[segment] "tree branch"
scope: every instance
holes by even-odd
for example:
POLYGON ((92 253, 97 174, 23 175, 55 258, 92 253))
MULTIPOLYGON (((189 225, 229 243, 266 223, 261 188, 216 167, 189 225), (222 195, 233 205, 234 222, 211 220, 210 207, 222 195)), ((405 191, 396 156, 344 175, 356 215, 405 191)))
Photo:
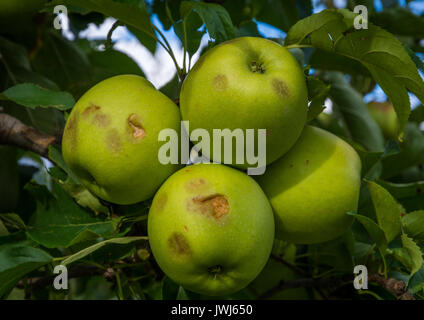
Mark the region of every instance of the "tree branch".
POLYGON ((383 287, 395 296, 396 296, 398 300, 415 300, 414 296, 412 294, 407 288, 406 284, 403 281, 392 278, 390 278, 386 279, 378 274, 374 274, 369 276, 369 282, 374 282, 378 284, 383 287))
POLYGON ((52 144, 56 141, 55 137, 40 132, 34 128, 24 124, 19 120, 7 114, 0 113, 0 144, 11 145, 27 150, 32 151, 46 158, 48 154, 48 146, 52 144))
POLYGON ((303 270, 294 265, 280 257, 276 255, 272 254, 271 253, 271 258, 284 265, 292 270, 297 273, 303 276, 307 276, 309 274, 303 270))

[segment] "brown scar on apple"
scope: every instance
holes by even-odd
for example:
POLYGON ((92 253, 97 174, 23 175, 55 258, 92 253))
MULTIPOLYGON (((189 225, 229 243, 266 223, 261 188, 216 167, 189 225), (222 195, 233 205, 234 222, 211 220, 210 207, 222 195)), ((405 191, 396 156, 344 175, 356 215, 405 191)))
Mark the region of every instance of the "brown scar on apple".
POLYGON ((86 117, 95 112, 101 109, 101 107, 92 103, 82 111, 81 114, 84 117, 86 117))
POLYGON ((65 128, 65 132, 64 137, 69 141, 70 149, 73 150, 76 148, 77 144, 77 134, 78 120, 79 116, 78 113, 74 112, 70 117, 65 128))
POLYGON ((131 129, 132 135, 134 139, 142 139, 144 138, 146 134, 144 129, 141 123, 141 118, 137 115, 133 113, 128 117, 128 123, 131 129))
POLYGON ((110 122, 110 117, 105 114, 101 113, 96 113, 93 119, 93 123, 100 127, 105 127, 109 126, 111 121, 110 122))
POLYGON ((277 78, 274 78, 272 81, 272 85, 273 89, 280 97, 285 98, 289 95, 289 91, 287 86, 286 83, 281 80, 277 78))
POLYGON ((222 74, 219 74, 215 76, 212 81, 213 83, 213 87, 214 87, 216 91, 225 91, 228 86, 228 80, 226 76, 222 74))
POLYGON ((166 193, 162 193, 158 195, 155 201, 155 207, 158 212, 162 211, 166 204, 168 199, 168 197, 166 193))
MULTIPOLYGON (((228 201, 224 195, 218 194, 214 194, 209 196, 198 196, 192 199, 192 201, 195 205, 194 209, 195 211, 200 210, 201 213, 212 217, 217 220, 221 220, 221 219, 229 214, 230 208, 228 201)), ((191 206, 188 207, 191 209, 191 206)))
POLYGON ((108 149, 109 149, 114 152, 119 152, 121 148, 121 143, 118 131, 115 129, 110 129, 106 134, 105 139, 105 143, 108 149))
POLYGON ((191 255, 191 249, 189 244, 187 240, 183 234, 179 232, 174 232, 168 240, 168 245, 170 249, 174 254, 181 255, 191 255))
MULTIPOLYGON (((200 188, 207 185, 207 181, 202 178, 195 178, 197 179, 192 179, 187 182, 185 186, 188 191, 195 191, 200 188)), ((186 169, 186 173, 187 172, 189 169, 186 169)))

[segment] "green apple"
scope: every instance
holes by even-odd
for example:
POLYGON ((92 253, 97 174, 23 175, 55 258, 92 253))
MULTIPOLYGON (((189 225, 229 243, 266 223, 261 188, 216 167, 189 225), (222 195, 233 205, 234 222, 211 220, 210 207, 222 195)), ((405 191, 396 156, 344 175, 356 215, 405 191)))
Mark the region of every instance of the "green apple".
POLYGON ((158 135, 161 130, 168 128, 180 133, 180 117, 178 108, 171 100, 154 88, 152 84, 142 77, 131 75, 120 75, 105 80, 97 84, 83 95, 72 110, 65 127, 62 144, 62 150, 64 159, 67 164, 89 190, 99 197, 110 202, 120 204, 130 204, 145 200, 152 197, 163 181, 181 166, 174 164, 162 165, 158 159, 158 154, 161 144, 158 140, 158 135))
POLYGON ((198 164, 186 167, 172 175, 161 187, 154 197, 148 216, 148 236, 153 255, 161 268, 169 277, 187 289, 208 296, 228 295, 242 289, 258 275, 268 260, 273 244, 275 227, 272 209, 265 195, 257 183, 250 177, 241 171, 219 164, 198 164))
MULTIPOLYGON (((268 164, 276 160, 289 150, 298 138, 305 124, 308 105, 308 97, 305 79, 299 64, 288 50, 275 42, 257 37, 241 37, 218 45, 204 54, 189 73, 183 84, 180 96, 180 106, 183 120, 189 121, 190 133, 194 130, 200 128, 206 129, 212 137, 214 129, 243 129, 254 129, 256 138, 258 129, 266 129, 266 163, 268 164)), ((217 156, 223 150, 202 150, 205 156, 217 162, 223 162, 224 156, 220 160, 217 156)), ((227 163, 243 168, 253 166, 248 164, 245 157, 243 163, 237 165, 235 156, 236 152, 234 144, 232 163, 227 163)), ((253 147, 251 142, 246 148, 253 147)))
POLYGON ((398 119, 395 110, 390 102, 384 102, 382 103, 373 101, 367 104, 368 109, 371 115, 377 123, 381 129, 383 134, 386 139, 396 139, 398 132, 398 119))
POLYGON ((311 126, 306 126, 300 138, 289 152, 273 164, 268 167, 264 175, 256 177, 259 183, 269 198, 275 214, 276 224, 276 237, 280 239, 295 243, 309 244, 322 242, 336 238, 344 233, 351 224, 353 218, 346 213, 357 210, 361 177, 361 164, 360 159, 356 152, 348 143, 327 131, 311 126))

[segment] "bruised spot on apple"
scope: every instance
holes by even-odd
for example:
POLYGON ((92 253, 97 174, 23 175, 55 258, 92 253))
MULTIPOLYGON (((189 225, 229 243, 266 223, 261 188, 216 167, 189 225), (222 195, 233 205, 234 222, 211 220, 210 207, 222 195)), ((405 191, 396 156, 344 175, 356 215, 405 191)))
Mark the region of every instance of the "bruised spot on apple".
POLYGON ((189 205, 187 209, 190 211, 199 211, 205 216, 214 218, 215 220, 219 221, 230 212, 230 207, 228 201, 224 195, 218 194, 213 194, 208 196, 197 196, 189 200, 189 205), (190 206, 191 203, 194 203, 195 206, 190 206))
MULTIPOLYGON (((186 184, 186 186, 185 186, 188 191, 196 191, 200 188, 207 186, 207 181, 201 178, 197 179, 189 180, 186 184)), ((187 167, 186 172, 188 172, 191 170, 188 168, 187 167)))
POLYGON ((167 202, 168 198, 166 193, 162 193, 157 195, 157 200, 155 204, 156 206, 156 210, 159 212, 163 210, 167 202))
POLYGON ((94 115, 93 119, 93 123, 99 127, 104 127, 102 128, 109 126, 111 122, 110 117, 107 115, 102 113, 98 113, 94 115))
POLYGON ((141 123, 141 118, 137 115, 133 113, 128 117, 128 123, 131 129, 132 133, 132 137, 137 140, 140 139, 144 138, 146 134, 144 129, 141 123))
POLYGON ((63 142, 64 142, 68 145, 70 150, 73 152, 77 147, 78 141, 77 136, 78 132, 78 128, 79 114, 77 113, 73 113, 73 114, 69 116, 68 120, 65 127, 63 137, 63 142))
POLYGON ((176 232, 172 234, 172 235, 168 240, 168 244, 172 254, 179 255, 177 256, 185 255, 189 255, 191 254, 190 250, 190 246, 187 240, 183 234, 178 232, 176 232))
POLYGON ((83 117, 87 117, 97 111, 101 109, 101 107, 96 105, 92 103, 90 103, 90 105, 81 112, 81 116, 83 117))
POLYGON ((226 76, 222 74, 219 74, 213 78, 213 85, 216 91, 223 91, 227 88, 228 84, 228 81, 226 76))
POLYGON ((267 262, 273 245, 275 225, 272 210, 268 200, 258 184, 250 177, 241 171, 219 164, 196 164, 180 170, 174 174, 163 183, 153 200, 148 216, 148 236, 153 255, 161 269, 172 279, 191 291, 210 296, 230 294, 242 289, 258 275, 267 262), (203 180, 202 188, 187 188, 188 184, 193 186, 203 180), (160 205, 164 193, 168 194, 166 206, 160 205))
POLYGON ((287 98, 289 94, 288 88, 286 84, 281 80, 276 78, 275 77, 272 81, 272 85, 274 90, 277 94, 278 95, 283 98, 287 98))
POLYGON ((121 149, 121 143, 118 131, 115 129, 110 129, 107 133, 105 137, 105 143, 108 149, 115 153, 120 151, 121 149))

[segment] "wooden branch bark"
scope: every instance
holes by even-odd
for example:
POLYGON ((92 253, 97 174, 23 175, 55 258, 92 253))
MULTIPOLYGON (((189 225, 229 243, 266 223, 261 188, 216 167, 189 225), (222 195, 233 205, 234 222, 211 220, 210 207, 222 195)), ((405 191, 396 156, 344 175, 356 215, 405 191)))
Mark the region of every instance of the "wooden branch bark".
POLYGON ((398 300, 415 300, 414 296, 412 294, 407 288, 405 282, 392 278, 385 279, 385 278, 377 274, 374 274, 369 276, 369 282, 373 282, 378 284, 383 287, 395 296, 396 296, 398 300))
POLYGON ((56 141, 55 137, 41 132, 32 127, 26 125, 19 120, 5 113, 0 113, 0 144, 11 145, 27 150, 32 151, 42 156, 47 157, 48 153, 48 146, 52 144, 56 141))

